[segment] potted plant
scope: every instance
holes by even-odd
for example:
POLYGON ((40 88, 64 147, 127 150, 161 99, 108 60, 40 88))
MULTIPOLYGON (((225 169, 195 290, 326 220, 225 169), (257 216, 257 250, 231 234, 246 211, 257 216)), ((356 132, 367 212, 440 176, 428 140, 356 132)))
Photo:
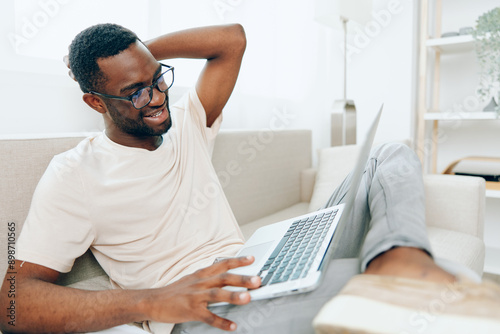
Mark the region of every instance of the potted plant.
POLYGON ((493 110, 500 114, 500 81, 500 7, 496 7, 480 16, 477 20, 477 24, 472 33, 476 43, 476 52, 480 67, 480 80, 478 90, 479 96, 484 100, 491 99, 489 105, 484 109, 489 111, 493 110), (497 101, 495 103, 495 96, 497 101))

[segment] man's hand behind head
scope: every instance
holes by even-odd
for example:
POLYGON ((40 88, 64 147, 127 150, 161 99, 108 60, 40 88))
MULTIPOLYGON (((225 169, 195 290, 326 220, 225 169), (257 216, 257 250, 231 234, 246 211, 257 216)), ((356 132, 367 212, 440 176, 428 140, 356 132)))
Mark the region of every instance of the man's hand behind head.
POLYGON ((69 61, 69 57, 70 56, 66 55, 63 57, 63 61, 67 67, 69 69, 68 74, 75 82, 76 80, 76 79, 72 71, 71 70, 69 61))

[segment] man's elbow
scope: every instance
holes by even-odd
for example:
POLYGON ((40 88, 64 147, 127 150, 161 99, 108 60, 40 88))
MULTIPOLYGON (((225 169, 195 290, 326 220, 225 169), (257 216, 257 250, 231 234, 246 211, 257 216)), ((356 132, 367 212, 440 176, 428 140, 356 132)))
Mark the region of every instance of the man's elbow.
POLYGON ((246 48, 247 41, 245 32, 244 28, 241 24, 237 23, 236 24, 232 24, 230 27, 231 30, 232 42, 234 49, 238 51, 242 54, 243 54, 246 48))
POLYGON ((0 329, 1 333, 6 334, 17 334, 14 332, 12 332, 7 329, 6 328, 2 323, 0 326, 0 329))

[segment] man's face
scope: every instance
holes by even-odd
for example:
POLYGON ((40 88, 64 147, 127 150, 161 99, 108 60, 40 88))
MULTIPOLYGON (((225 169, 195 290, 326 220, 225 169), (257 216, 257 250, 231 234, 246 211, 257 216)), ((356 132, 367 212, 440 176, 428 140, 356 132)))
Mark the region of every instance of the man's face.
POLYGON ((116 105, 115 101, 107 103, 109 115, 117 128, 127 134, 137 137, 157 136, 166 133, 170 128, 172 123, 171 122, 170 113, 168 103, 168 92, 162 94, 167 95, 163 107, 157 108, 148 108, 149 106, 139 110, 136 110, 136 115, 128 115, 119 110, 123 109, 116 105), (151 121, 153 121, 158 124, 152 125, 151 121), (162 112, 162 114, 157 115, 158 112, 162 112), (152 113, 152 116, 146 116, 152 113))
MULTIPOLYGON (((119 54, 108 58, 97 60, 100 68, 107 78, 103 93, 119 96, 126 97, 147 86, 152 85, 161 73, 161 66, 142 43, 136 42, 119 54)), ((162 135, 168 131, 172 124, 170 116, 168 92, 162 93, 154 87, 152 101, 142 109, 135 109, 131 102, 127 101, 104 98, 108 111, 108 115, 112 123, 113 131, 118 131, 120 135, 130 136, 140 138, 162 135)))

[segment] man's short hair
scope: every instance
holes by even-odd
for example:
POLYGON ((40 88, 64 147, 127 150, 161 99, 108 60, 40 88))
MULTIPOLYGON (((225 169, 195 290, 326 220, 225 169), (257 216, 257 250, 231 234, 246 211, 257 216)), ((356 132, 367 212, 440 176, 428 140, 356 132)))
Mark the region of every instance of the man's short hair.
POLYGON ((107 79, 100 69, 97 62, 98 59, 110 57, 118 54, 129 47, 132 44, 140 40, 135 33, 117 24, 99 24, 90 27, 82 31, 75 37, 70 46, 69 55, 69 61, 71 70, 84 93, 101 90, 107 79))

